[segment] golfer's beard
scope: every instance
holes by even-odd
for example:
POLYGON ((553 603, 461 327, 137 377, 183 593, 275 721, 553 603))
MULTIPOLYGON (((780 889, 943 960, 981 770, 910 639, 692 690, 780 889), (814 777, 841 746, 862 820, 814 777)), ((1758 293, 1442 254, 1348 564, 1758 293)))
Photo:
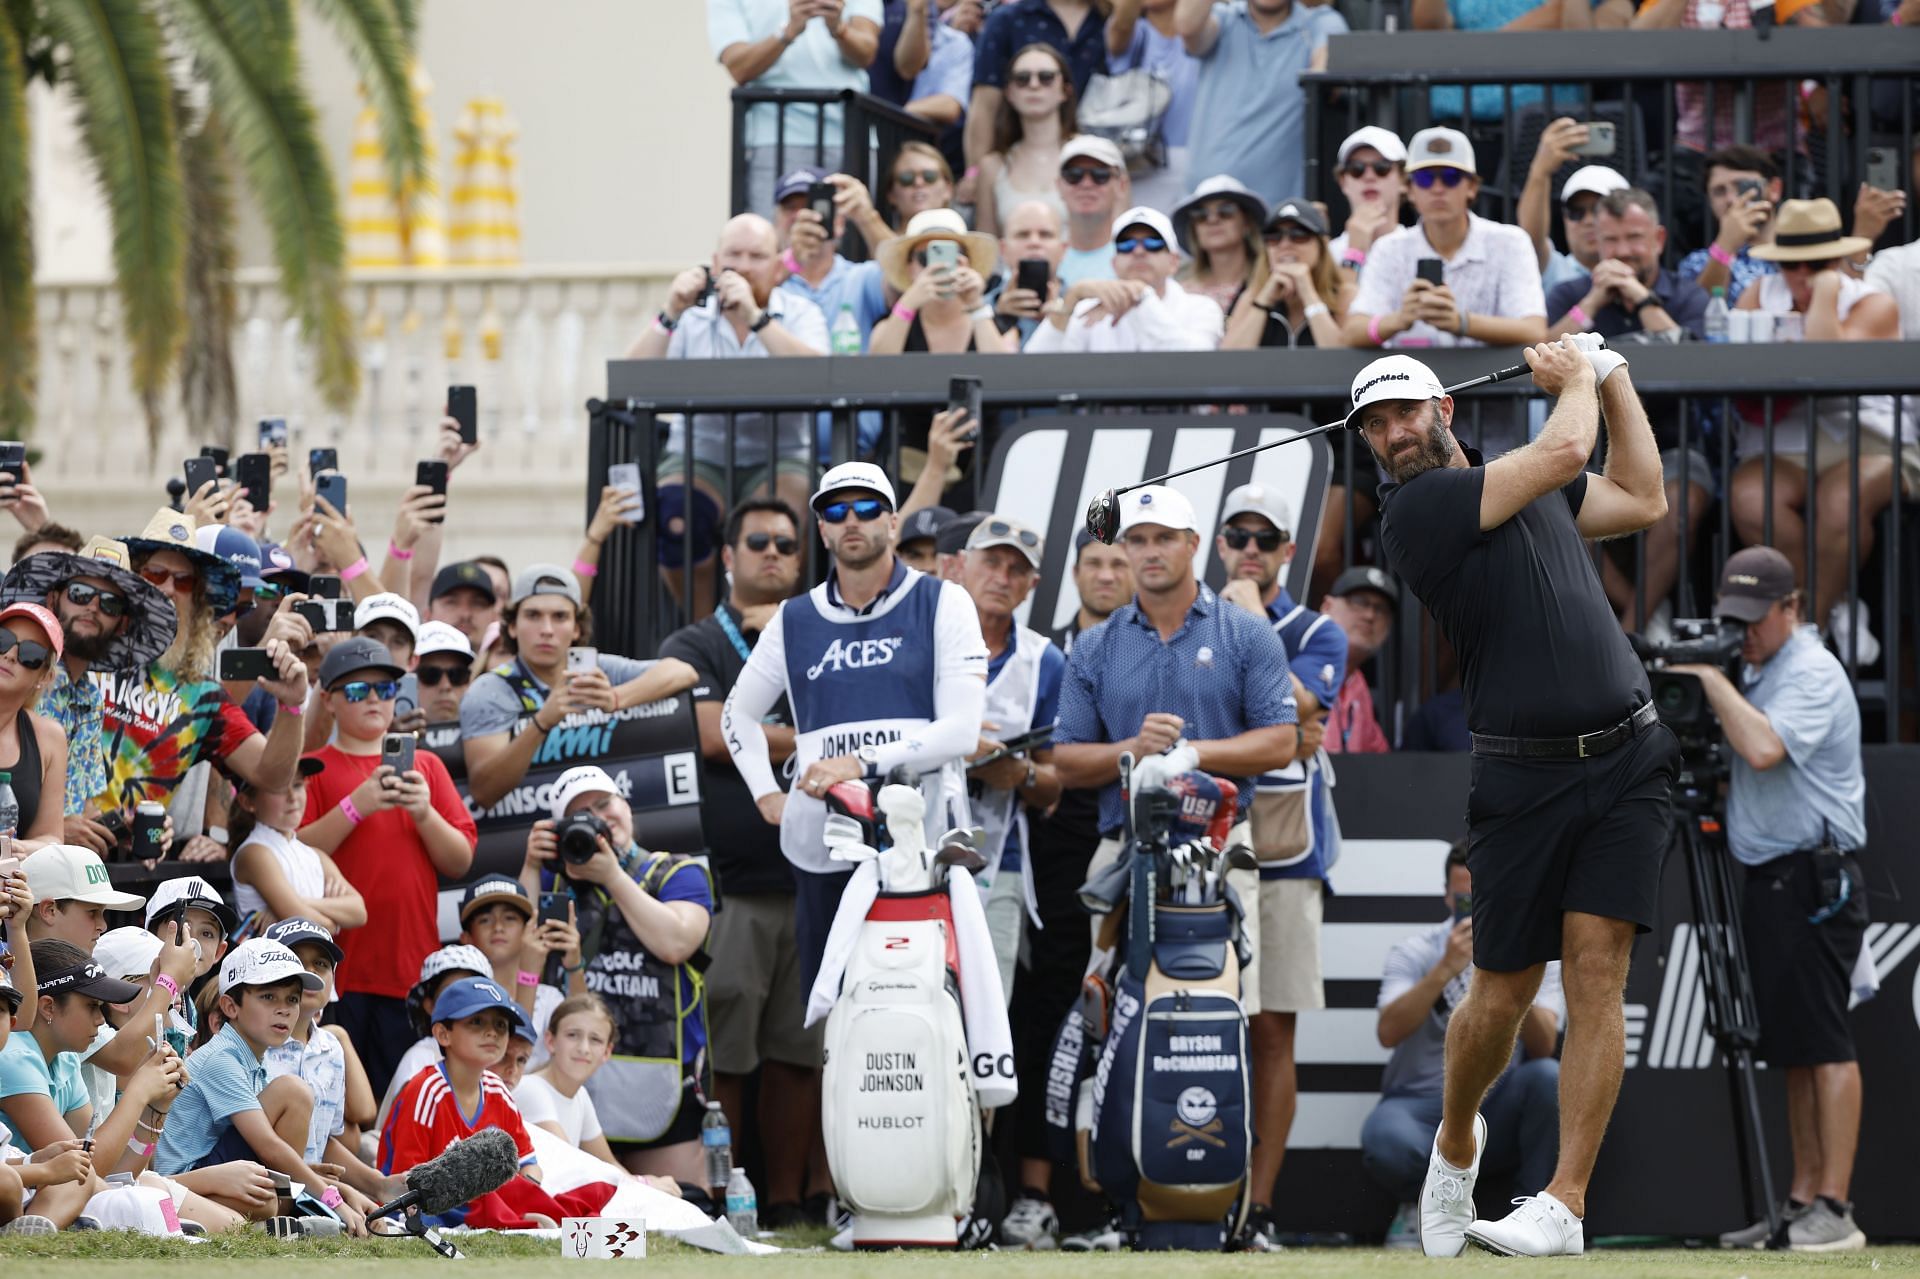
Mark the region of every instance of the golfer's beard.
POLYGON ((1449 431, 1440 418, 1438 410, 1434 409, 1423 441, 1381 461, 1383 468, 1395 483, 1404 483, 1427 470, 1446 466, 1451 462, 1455 446, 1449 431))

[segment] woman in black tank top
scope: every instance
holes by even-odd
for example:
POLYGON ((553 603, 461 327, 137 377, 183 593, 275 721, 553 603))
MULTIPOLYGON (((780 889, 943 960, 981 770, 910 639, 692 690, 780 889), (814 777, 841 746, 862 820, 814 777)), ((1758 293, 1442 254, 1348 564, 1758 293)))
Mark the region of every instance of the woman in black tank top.
POLYGON ((58 623, 48 611, 36 605, 17 604, 0 611, 0 771, 9 773, 9 784, 19 807, 19 821, 13 834, 16 839, 58 843, 62 839, 67 753, 65 735, 57 724, 28 710, 53 680, 63 641, 58 623))
POLYGON ((1262 232, 1265 252, 1247 289, 1241 295, 1229 318, 1221 349, 1248 349, 1278 347, 1345 347, 1340 328, 1358 287, 1337 273, 1329 251, 1325 223, 1317 207, 1298 197, 1280 202, 1262 232))

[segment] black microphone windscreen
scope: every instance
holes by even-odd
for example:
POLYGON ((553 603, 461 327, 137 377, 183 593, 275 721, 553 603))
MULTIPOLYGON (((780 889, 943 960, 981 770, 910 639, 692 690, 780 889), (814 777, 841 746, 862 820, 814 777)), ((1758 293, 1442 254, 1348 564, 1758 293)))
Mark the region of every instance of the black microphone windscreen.
POLYGON ((409 1170, 404 1176, 409 1189, 421 1193, 420 1210, 430 1216, 443 1214, 495 1190, 517 1175, 520 1154, 512 1135, 501 1129, 488 1127, 453 1145, 440 1155, 409 1170))

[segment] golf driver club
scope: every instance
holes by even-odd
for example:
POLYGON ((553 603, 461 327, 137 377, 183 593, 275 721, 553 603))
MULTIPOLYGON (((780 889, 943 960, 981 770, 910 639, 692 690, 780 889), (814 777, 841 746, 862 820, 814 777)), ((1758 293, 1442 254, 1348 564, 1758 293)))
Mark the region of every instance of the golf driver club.
MULTIPOLYGON (((1105 491, 1088 504, 1085 520, 1088 533, 1103 544, 1113 544, 1118 534, 1118 497, 1126 492, 1157 484, 1204 469, 1229 463, 1268 449, 1348 428, 1347 417, 1280 439, 1259 443, 1214 459, 1105 491)), ((1523 363, 1444 388, 1444 394, 1451 396, 1464 391, 1530 374, 1531 368, 1523 363)))

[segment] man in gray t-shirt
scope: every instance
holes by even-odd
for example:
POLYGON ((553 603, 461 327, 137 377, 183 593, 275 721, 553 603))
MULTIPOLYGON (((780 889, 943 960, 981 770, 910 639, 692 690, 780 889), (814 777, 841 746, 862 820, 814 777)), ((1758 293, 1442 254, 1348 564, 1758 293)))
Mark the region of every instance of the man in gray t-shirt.
MULTIPOLYGON (((1382 1098, 1362 1127, 1363 1161, 1373 1178, 1393 1193, 1401 1207, 1387 1236, 1388 1247, 1419 1248, 1417 1203, 1441 1114, 1446 1034, 1449 1019, 1467 993, 1472 957, 1471 876, 1463 843, 1450 850, 1446 863, 1447 919, 1395 944, 1386 958, 1378 1000, 1378 1038, 1394 1051, 1382 1075, 1382 1098)), ((1516 1193, 1532 1194, 1550 1182, 1558 1153, 1558 1062, 1554 1055, 1565 1012, 1559 961, 1547 962, 1533 1006, 1522 1024, 1512 1063, 1494 1086, 1480 1110, 1489 1125, 1482 1170, 1514 1170, 1516 1193)))
POLYGON ((534 564, 516 578, 502 627, 512 661, 475 679, 461 704, 460 725, 470 796, 482 808, 490 807, 522 781, 544 738, 574 711, 595 709, 612 712, 671 696, 696 684, 698 676, 687 663, 671 658, 650 662, 594 652, 592 669, 569 671, 569 652, 581 643, 582 601, 578 582, 570 571, 555 564, 534 564))

